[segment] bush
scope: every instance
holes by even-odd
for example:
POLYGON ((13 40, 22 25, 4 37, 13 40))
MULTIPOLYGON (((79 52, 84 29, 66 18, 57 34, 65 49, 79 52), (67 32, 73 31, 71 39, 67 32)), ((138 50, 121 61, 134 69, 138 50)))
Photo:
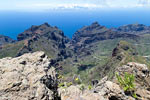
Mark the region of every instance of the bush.
POLYGON ((69 87, 74 83, 70 82, 66 84, 67 86, 68 87, 69 87))
POLYGON ((59 82, 58 87, 64 87, 66 85, 64 83, 60 83, 59 82))
POLYGON ((134 93, 135 87, 135 83, 134 85, 135 80, 135 76, 132 74, 130 74, 126 72, 123 77, 119 76, 118 72, 117 74, 116 72, 116 76, 119 83, 123 89, 126 93, 131 93, 131 95, 135 98, 137 98, 136 94, 134 93))
POLYGON ((81 84, 81 80, 77 77, 77 79, 76 77, 74 81, 76 82, 74 83, 81 84))
POLYGON ((89 84, 88 89, 91 90, 92 88, 91 84, 90 86, 89 84))
POLYGON ((85 88, 85 85, 83 84, 80 85, 80 89, 82 92, 85 88))

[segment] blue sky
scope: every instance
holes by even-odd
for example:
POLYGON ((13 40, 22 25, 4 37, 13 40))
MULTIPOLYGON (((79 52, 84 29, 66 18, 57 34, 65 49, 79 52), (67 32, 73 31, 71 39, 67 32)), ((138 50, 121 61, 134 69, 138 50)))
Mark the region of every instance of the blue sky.
POLYGON ((77 9, 86 8, 91 9, 100 8, 104 8, 108 7, 113 8, 120 8, 141 7, 148 7, 150 4, 150 0, 1 0, 0 3, 0 10, 25 10, 29 11, 33 10, 37 11, 41 10, 56 9, 77 9))

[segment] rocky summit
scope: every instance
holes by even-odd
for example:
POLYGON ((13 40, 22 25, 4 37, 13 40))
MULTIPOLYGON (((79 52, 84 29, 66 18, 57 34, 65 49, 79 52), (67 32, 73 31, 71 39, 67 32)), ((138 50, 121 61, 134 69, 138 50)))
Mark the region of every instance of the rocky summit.
POLYGON ((50 61, 44 53, 45 52, 34 52, 36 53, 23 54, 25 55, 15 58, 9 58, 11 57, 5 58, 0 60, 0 100, 51 100, 55 98, 55 100, 58 100, 56 99, 57 95, 57 86, 56 73, 54 68, 50 66, 50 61))

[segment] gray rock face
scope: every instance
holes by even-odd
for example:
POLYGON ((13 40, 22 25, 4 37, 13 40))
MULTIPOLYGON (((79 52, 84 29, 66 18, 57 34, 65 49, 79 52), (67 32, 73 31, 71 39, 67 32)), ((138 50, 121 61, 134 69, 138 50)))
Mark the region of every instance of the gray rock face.
POLYGON ((57 95, 57 82, 55 70, 54 68, 50 66, 50 61, 44 53, 45 52, 34 52, 36 53, 23 54, 25 55, 15 58, 9 58, 11 57, 0 59, 0 100, 43 100, 52 100, 55 98, 55 100, 57 100, 54 96, 57 95))

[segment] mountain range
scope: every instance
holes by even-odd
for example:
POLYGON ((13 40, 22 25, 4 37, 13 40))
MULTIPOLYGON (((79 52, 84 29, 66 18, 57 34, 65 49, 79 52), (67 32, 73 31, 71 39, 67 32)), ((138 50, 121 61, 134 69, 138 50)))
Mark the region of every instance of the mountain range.
POLYGON ((17 37, 17 41, 5 36, 1 36, 0 41, 1 48, 0 49, 0 58, 9 57, 17 57, 22 55, 26 53, 32 53, 38 51, 44 51, 49 58, 51 58, 51 66, 54 66, 60 74, 61 74, 67 77, 63 80, 69 81, 72 80, 72 76, 79 76, 85 83, 89 83, 91 80, 95 80, 101 78, 109 73, 110 79, 113 74, 113 68, 119 64, 125 64, 130 61, 137 61, 149 65, 148 61, 150 53, 150 26, 146 26, 142 24, 133 24, 121 26, 117 28, 108 28, 99 24, 97 21, 88 26, 85 26, 75 32, 71 40, 64 35, 63 31, 61 31, 58 27, 49 25, 48 22, 38 26, 34 25, 30 28, 21 33, 17 37))

